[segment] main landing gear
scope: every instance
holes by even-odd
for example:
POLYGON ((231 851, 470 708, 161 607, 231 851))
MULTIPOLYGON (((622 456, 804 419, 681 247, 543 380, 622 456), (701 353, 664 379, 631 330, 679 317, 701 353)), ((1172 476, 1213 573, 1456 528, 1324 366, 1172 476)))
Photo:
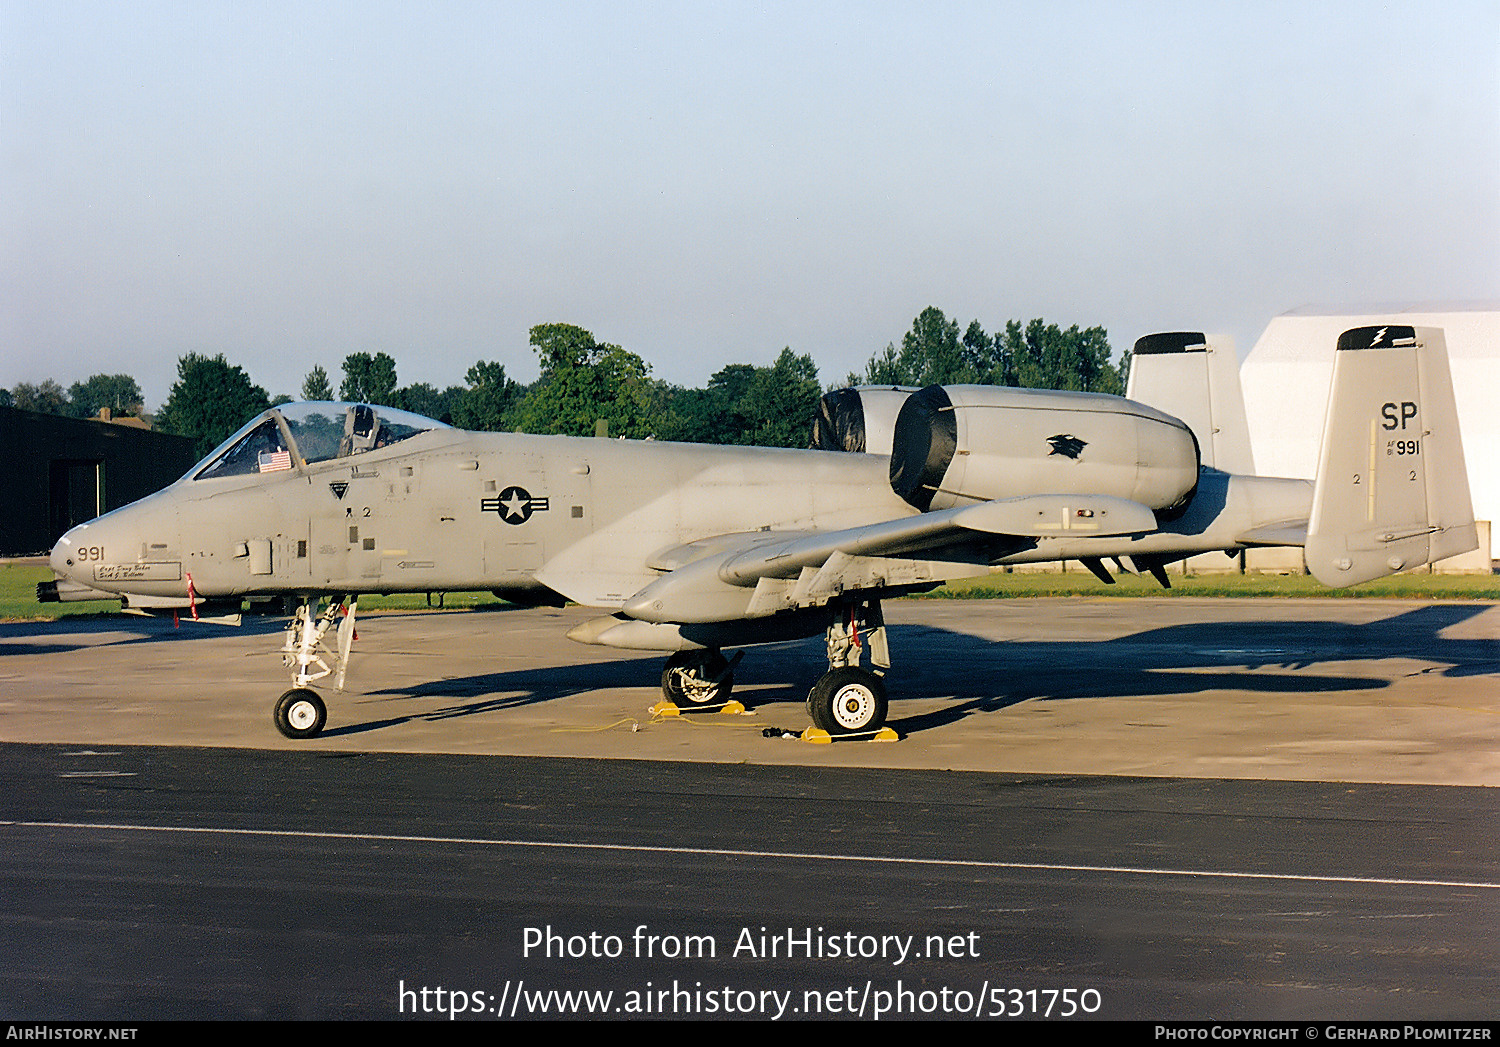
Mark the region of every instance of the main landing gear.
POLYGON ((885 624, 878 600, 846 601, 833 605, 833 616, 826 632, 827 652, 830 669, 813 686, 807 700, 807 710, 815 726, 833 736, 875 734, 884 724, 888 709, 887 695, 880 671, 891 665, 885 624), (862 668, 859 663, 866 653, 872 669, 862 668))
POLYGON ((874 733, 883 726, 888 709, 885 687, 879 675, 856 666, 832 669, 818 680, 808 695, 807 708, 815 726, 832 736, 874 733))
POLYGON ((664 697, 675 705, 693 705, 702 706, 727 703, 733 687, 733 669, 741 654, 728 661, 717 648, 678 652, 668 659, 662 675, 661 686, 664 697))
POLYGON ((278 730, 287 738, 304 739, 317 736, 326 724, 327 712, 325 702, 308 684, 332 675, 334 688, 342 691, 355 634, 357 595, 347 600, 344 595, 329 597, 326 607, 319 613, 320 598, 303 598, 288 625, 285 642, 281 650, 285 667, 291 670, 293 688, 282 695, 275 705, 273 717, 278 730), (330 648, 324 641, 331 629, 335 631, 334 645, 330 648))
MULTIPOLYGON (((873 736, 883 727, 889 708, 881 671, 890 668, 889 648, 881 609, 878 600, 844 600, 830 606, 831 618, 826 634, 829 671, 818 680, 807 697, 807 710, 815 726, 833 736, 873 736), (867 655, 871 669, 862 668, 860 663, 867 655)), ((733 670, 741 654, 727 660, 717 648, 679 652, 669 657, 662 675, 662 695, 678 707, 721 705, 728 700, 733 684, 733 670)))

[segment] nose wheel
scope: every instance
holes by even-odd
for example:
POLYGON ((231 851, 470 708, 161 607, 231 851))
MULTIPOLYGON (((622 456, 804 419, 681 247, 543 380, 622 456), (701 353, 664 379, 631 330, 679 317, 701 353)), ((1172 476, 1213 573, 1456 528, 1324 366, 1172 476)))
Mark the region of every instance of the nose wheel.
POLYGON ((283 694, 276 704, 274 712, 275 723, 281 734, 292 739, 305 739, 317 736, 325 726, 327 715, 326 707, 320 696, 313 690, 306 688, 295 688, 283 694))

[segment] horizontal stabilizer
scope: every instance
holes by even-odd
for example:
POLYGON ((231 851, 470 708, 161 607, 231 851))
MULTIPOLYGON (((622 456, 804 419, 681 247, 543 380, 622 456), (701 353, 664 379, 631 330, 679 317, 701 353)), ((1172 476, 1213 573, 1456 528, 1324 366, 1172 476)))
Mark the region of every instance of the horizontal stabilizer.
POLYGON ((1318 581, 1331 586, 1348 586, 1471 550, 1478 546, 1443 331, 1392 325, 1351 329, 1339 337, 1306 548, 1307 565, 1318 581))

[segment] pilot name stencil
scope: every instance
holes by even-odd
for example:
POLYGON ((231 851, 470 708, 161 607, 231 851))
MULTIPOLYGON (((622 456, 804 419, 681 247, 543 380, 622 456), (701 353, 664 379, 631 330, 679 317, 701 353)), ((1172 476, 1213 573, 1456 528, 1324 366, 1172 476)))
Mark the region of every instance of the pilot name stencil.
POLYGON ((99 564, 94 567, 94 580, 99 581, 117 582, 138 581, 176 581, 182 578, 182 565, 180 561, 159 561, 118 564, 99 564))
POLYGON ((549 510, 549 499, 545 497, 533 497, 524 488, 513 485, 505 488, 498 497, 481 499, 481 512, 496 512, 507 524, 520 525, 528 521, 534 512, 549 510))

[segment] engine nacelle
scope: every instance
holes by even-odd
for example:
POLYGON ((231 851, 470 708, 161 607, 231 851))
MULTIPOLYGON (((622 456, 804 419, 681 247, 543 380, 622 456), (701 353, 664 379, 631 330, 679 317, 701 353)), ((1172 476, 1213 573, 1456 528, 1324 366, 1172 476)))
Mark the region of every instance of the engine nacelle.
POLYGON ((916 387, 886 386, 859 386, 833 390, 823 395, 814 422, 811 445, 812 449, 888 455, 891 451, 893 430, 899 411, 907 398, 917 391, 916 387))
POLYGON ((1195 438, 1186 423, 1144 404, 1105 394, 962 385, 931 386, 907 397, 894 428, 889 474, 894 492, 921 511, 944 509, 968 503, 1041 494, 1083 492, 1108 495, 1140 502, 1168 519, 1185 509, 1198 483, 1199 453, 1195 438))

